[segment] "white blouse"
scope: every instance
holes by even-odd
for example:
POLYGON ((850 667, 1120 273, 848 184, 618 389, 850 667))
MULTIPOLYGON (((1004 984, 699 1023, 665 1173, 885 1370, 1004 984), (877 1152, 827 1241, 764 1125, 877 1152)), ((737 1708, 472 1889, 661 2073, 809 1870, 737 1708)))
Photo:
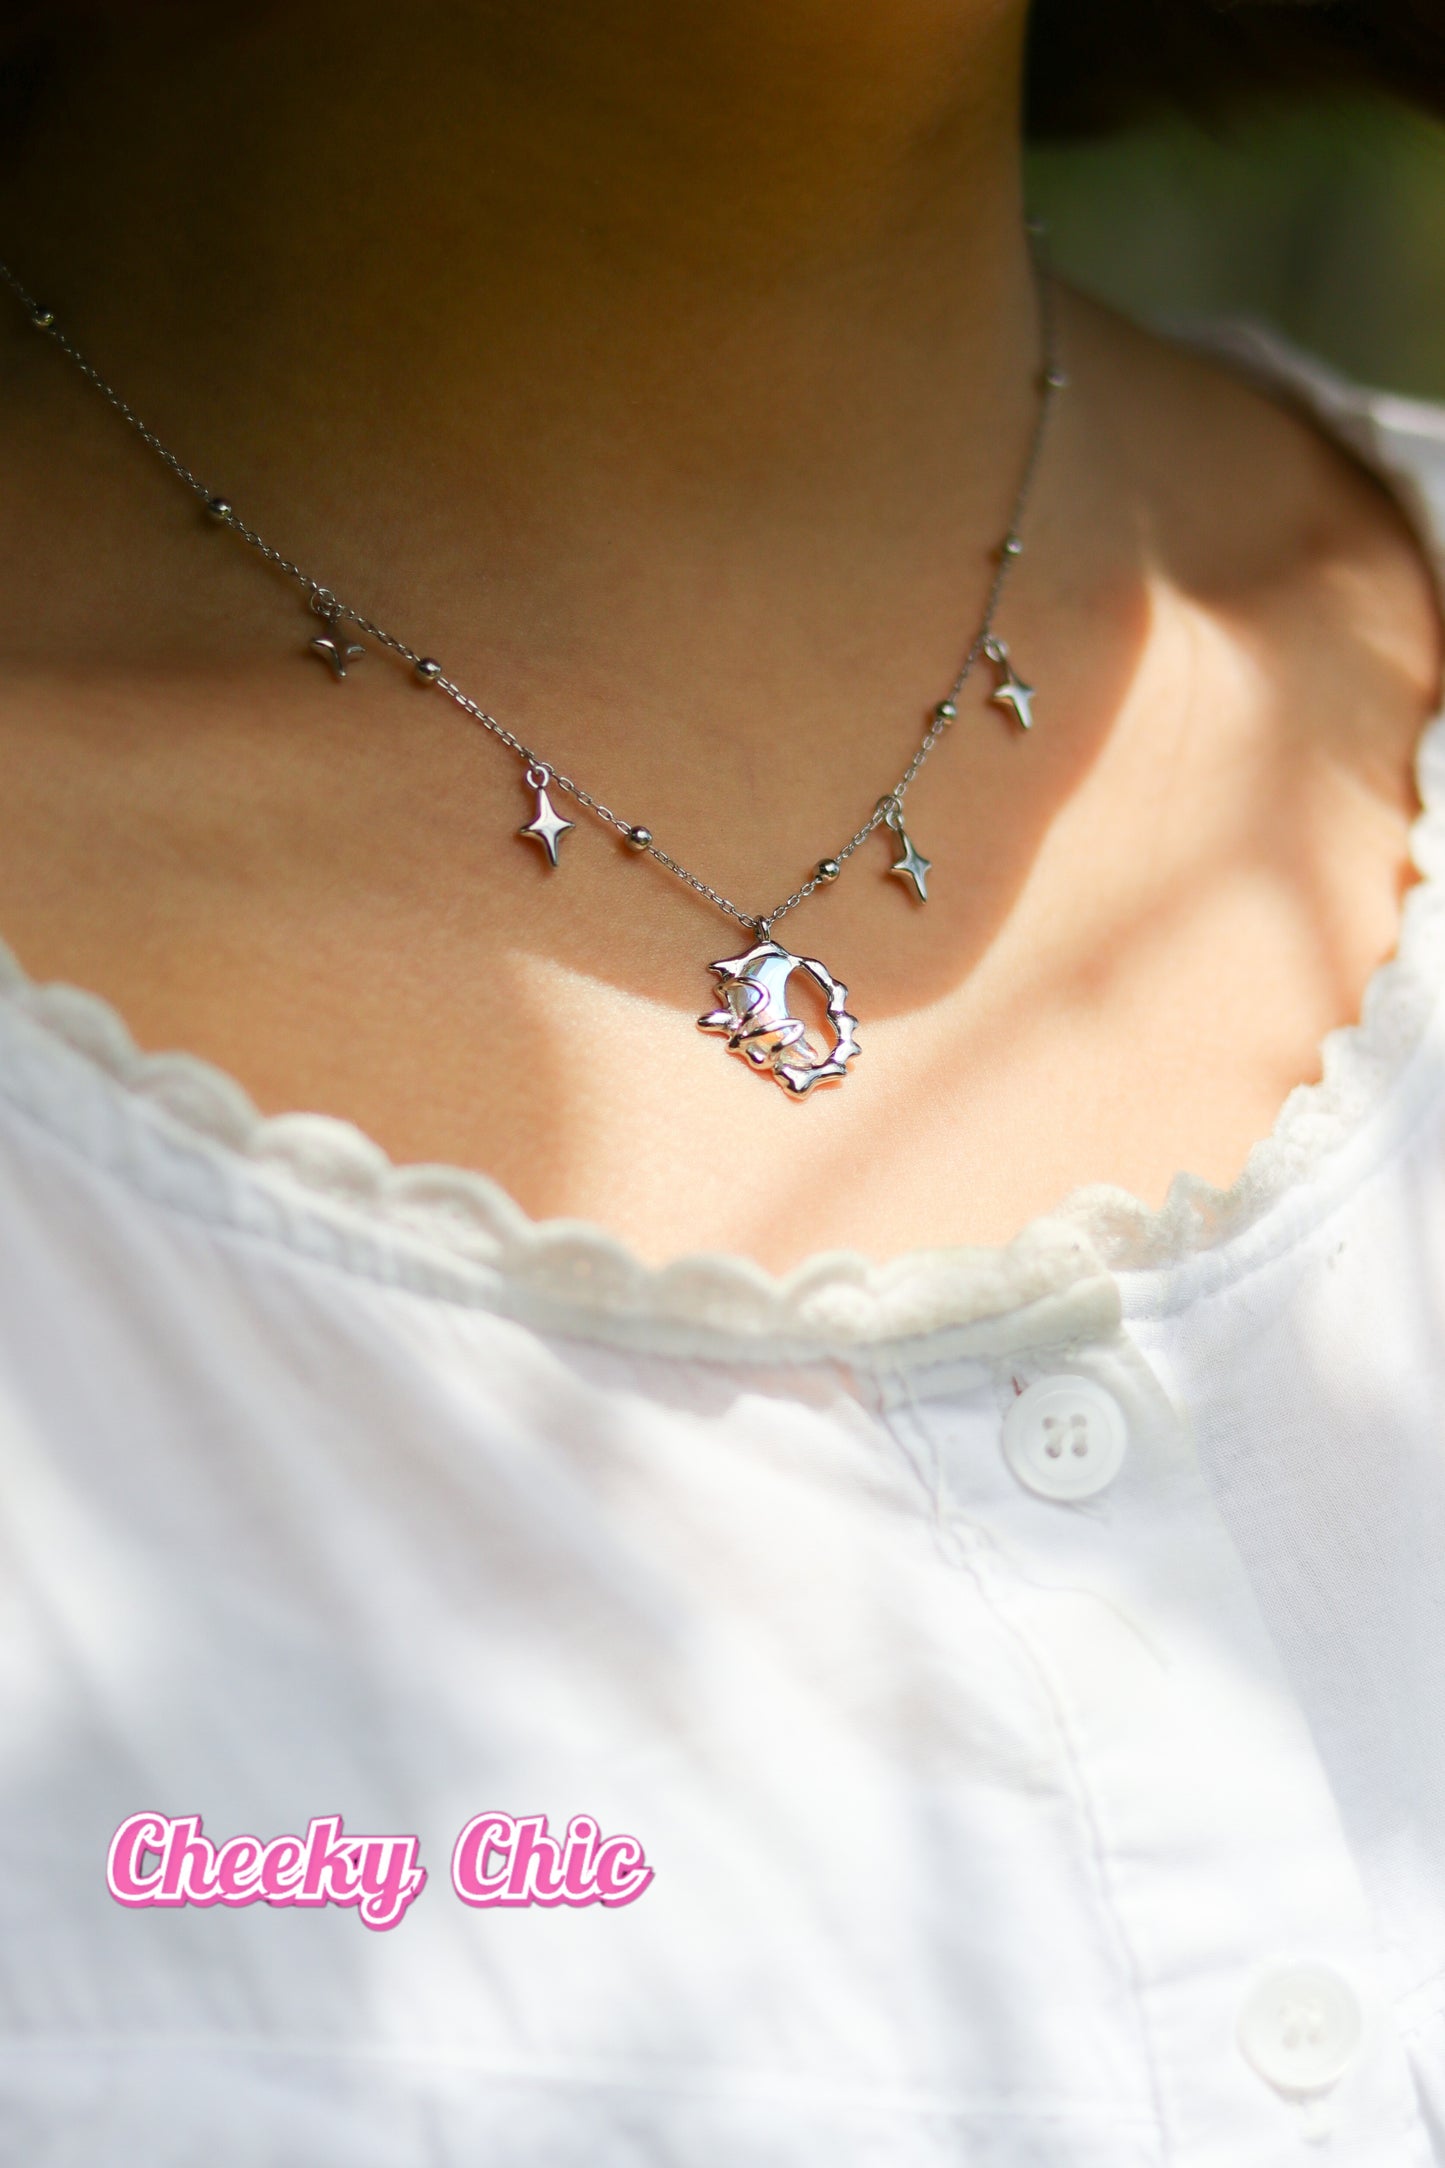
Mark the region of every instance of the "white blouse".
MULTIPOLYGON (((817 1258, 782 1280, 723 1256, 646 1270, 592 1226, 529 1222, 490 1181, 442 1167, 394 1167, 351 1126, 313 1114, 263 1121, 231 1080, 186 1055, 142 1056, 104 1003, 5 966, 0 994, 0 2163, 31 2168, 953 2168, 1418 2168, 1445 2163, 1445 713, 1419 742, 1415 863, 1397 952, 1227 1192, 1180 1174, 1159 1213, 1109 1185, 1081 1189, 1003 1249, 817 1258)), ((1445 411, 1352 389, 1263 336, 1237 334, 1236 359, 1279 380, 1388 477, 1445 570, 1445 411)))

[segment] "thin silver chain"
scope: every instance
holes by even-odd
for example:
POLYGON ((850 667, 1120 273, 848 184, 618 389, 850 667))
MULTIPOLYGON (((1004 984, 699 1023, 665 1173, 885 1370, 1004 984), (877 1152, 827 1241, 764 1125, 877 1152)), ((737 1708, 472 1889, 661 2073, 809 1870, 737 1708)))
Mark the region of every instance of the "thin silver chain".
MULTIPOLYGON (((157 436, 56 323, 54 313, 35 299, 9 267, 0 260, 0 279, 25 309, 33 326, 47 336, 150 450, 200 502, 269 565, 295 582, 306 594, 312 610, 328 621, 334 635, 345 622, 404 661, 511 751, 534 773, 630 841, 649 836, 639 848, 698 895, 766 939, 775 923, 824 885, 825 876, 818 870, 767 914, 748 912, 674 859, 639 826, 624 819, 515 735, 418 650, 349 603, 270 543, 157 436)), ((1038 412, 1005 535, 998 551, 981 621, 947 695, 936 705, 923 738, 892 789, 879 798, 870 816, 830 858, 839 870, 885 819, 901 818, 905 794, 936 744, 955 719, 957 699, 981 655, 995 650, 993 627, 1011 565, 1023 551, 1022 520, 1035 478, 1055 394, 1068 380, 1058 365, 1056 328, 1051 281, 1034 248, 1042 346, 1038 412)), ((1030 240, 1037 244, 1043 225, 1030 221, 1030 240)))

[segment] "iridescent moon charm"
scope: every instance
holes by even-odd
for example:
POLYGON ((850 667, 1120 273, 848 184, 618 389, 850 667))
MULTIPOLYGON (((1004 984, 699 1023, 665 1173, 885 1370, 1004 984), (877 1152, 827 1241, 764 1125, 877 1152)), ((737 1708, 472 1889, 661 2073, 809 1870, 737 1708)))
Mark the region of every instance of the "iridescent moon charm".
POLYGON ((797 1097, 820 1085, 844 1079, 847 1063, 858 1055, 857 1021, 847 1009, 847 990, 815 959, 797 956, 767 937, 744 956, 712 963, 722 1005, 698 1018, 699 1029, 725 1035, 729 1048, 797 1097), (823 995, 834 1043, 821 1051, 809 1042, 804 1023, 789 1012, 787 997, 789 979, 799 970, 807 974, 823 995))

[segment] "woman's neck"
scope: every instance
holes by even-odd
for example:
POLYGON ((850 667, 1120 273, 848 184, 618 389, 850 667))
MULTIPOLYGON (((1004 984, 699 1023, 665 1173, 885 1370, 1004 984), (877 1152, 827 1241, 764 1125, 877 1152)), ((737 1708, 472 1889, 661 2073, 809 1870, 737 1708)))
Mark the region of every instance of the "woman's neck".
MULTIPOLYGON (((881 837, 784 927, 847 983, 869 1054, 845 1088, 800 1111, 694 1030, 741 929, 580 817, 558 873, 513 839, 532 808, 517 764, 377 657, 337 688, 308 657, 299 595, 207 523, 46 342, 17 322, 1 350, 0 922, 29 969, 105 993, 148 1045, 195 1048, 239 1076, 265 1107, 344 1113, 400 1158, 486 1168, 532 1211, 604 1220, 651 1256, 728 1246, 786 1265, 807 1249, 1001 1240, 1080 1180, 1113 1179, 1154 1200, 1176 1167, 1230 1177, 1393 937, 1413 747, 1437 669, 1434 605, 1421 558, 1374 487, 1281 408, 1066 294, 1059 297, 1069 371, 998 625, 1039 697, 1026 737, 987 701, 993 671, 975 672, 953 731, 909 792, 910 831, 934 864, 926 910, 890 879, 881 837)), ((854 829, 904 766, 977 623, 1036 409, 1037 334, 1013 135, 1021 20, 1009 0, 730 0, 625 19, 615 4, 408 16, 407 27, 294 6, 209 43, 148 0, 144 18, 38 131, 0 206, 5 251, 161 435, 310 571, 432 653, 506 721, 720 890, 762 910, 854 829)))
POLYGON ((598 569, 675 551, 681 533, 812 533, 824 589, 859 531, 983 539, 996 526, 1030 422, 1037 330, 1020 206, 1017 117, 1021 6, 734 0, 701 10, 636 0, 593 6, 362 9, 309 0, 197 33, 194 11, 150 10, 39 125, 0 198, 4 251, 185 453, 291 525, 324 508, 329 555, 364 581, 472 566, 497 580, 526 586, 544 564, 558 621, 595 611, 598 569))

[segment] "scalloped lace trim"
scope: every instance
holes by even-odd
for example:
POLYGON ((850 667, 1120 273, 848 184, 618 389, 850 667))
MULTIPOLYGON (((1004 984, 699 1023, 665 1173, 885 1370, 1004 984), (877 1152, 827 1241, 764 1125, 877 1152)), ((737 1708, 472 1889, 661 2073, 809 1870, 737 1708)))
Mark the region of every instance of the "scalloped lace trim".
MULTIPOLYGON (((497 1276, 525 1306, 726 1335, 764 1335, 827 1344, 906 1338, 1038 1306, 1118 1272, 1167 1269, 1239 1235, 1288 1189, 1308 1181, 1383 1103, 1426 1031, 1445 986, 1445 720, 1445 709, 1427 724, 1416 746, 1415 775, 1421 810, 1410 832, 1410 854, 1419 879, 1405 891, 1397 949, 1369 977, 1358 1022, 1337 1027, 1321 1042, 1322 1077, 1291 1090, 1269 1135, 1255 1143, 1237 1180, 1225 1189, 1181 1171, 1157 1211, 1117 1184, 1081 1185, 1004 1246, 916 1250, 880 1265, 849 1251, 818 1254, 781 1277, 736 1254, 701 1253, 651 1268, 601 1226, 577 1220, 534 1221, 490 1176, 445 1165, 396 1165, 364 1132, 338 1117, 300 1112, 265 1118, 236 1080, 199 1056, 141 1051, 118 1012, 102 997, 63 983, 37 984, 0 941, 0 994, 138 1101, 158 1110, 188 1133, 306 1192, 497 1276)), ((1200 334, 1209 343, 1300 391, 1318 416, 1395 482, 1438 567, 1445 547, 1414 475, 1369 437, 1371 402, 1266 334, 1225 328, 1200 334)))

